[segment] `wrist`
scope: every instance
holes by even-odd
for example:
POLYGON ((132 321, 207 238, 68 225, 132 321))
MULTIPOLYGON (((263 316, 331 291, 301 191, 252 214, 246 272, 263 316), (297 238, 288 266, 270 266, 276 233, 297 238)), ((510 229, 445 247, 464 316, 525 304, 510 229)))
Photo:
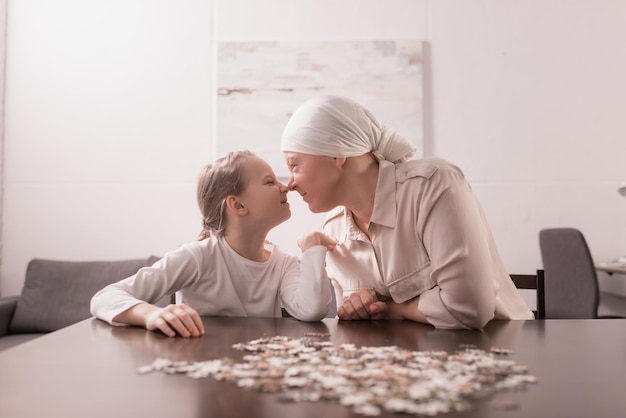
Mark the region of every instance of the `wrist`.
POLYGON ((424 322, 424 318, 422 314, 418 311, 418 307, 419 297, 414 298, 409 300, 402 303, 394 303, 393 311, 396 315, 396 317, 401 319, 415 321, 420 322, 424 322))
POLYGON ((405 312, 405 304, 403 303, 397 303, 390 299, 386 302, 388 307, 388 318, 393 319, 407 319, 404 310, 405 312))
POLYGON ((132 325, 140 326, 145 328, 149 328, 150 314, 157 310, 162 309, 146 302, 141 302, 118 314, 114 319, 115 321, 132 325))

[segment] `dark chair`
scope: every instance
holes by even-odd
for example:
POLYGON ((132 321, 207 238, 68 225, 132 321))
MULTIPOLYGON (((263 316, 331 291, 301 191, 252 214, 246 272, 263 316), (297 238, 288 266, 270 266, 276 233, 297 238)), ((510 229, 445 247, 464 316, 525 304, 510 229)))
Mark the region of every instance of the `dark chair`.
MULTIPOLYGON (((592 257, 584 236, 579 230, 572 228, 553 228, 540 230, 539 237, 541 254, 545 275, 545 282, 546 318, 564 319, 577 318, 585 319, 598 318, 598 309, 600 302, 600 294, 596 271, 592 257)), ((601 316, 605 318, 618 316, 601 316)))
POLYGON ((528 289, 536 291, 536 308, 533 312, 535 316, 535 319, 545 319, 545 301, 544 278, 544 270, 537 270, 537 274, 510 274, 510 276, 517 289, 528 289))

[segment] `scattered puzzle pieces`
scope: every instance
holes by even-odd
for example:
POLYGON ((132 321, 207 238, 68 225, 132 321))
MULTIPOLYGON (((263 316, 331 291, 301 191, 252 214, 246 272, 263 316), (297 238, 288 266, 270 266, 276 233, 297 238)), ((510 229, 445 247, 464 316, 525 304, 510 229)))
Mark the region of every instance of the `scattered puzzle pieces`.
POLYGON ((432 416, 442 413, 469 410, 473 400, 482 399, 498 391, 515 389, 536 382, 536 378, 527 374, 527 367, 497 356, 512 353, 508 348, 494 347, 488 352, 469 345, 452 354, 442 351, 412 351, 393 346, 370 347, 347 344, 335 346, 331 343, 329 334, 309 333, 298 339, 281 336, 263 338, 233 345, 234 350, 246 352, 241 363, 228 358, 197 362, 175 361, 159 358, 150 365, 138 368, 139 373, 159 372, 172 373, 183 373, 192 378, 211 378, 232 383, 246 390, 279 394, 279 400, 286 402, 315 401, 335 402, 353 409, 355 413, 368 416, 379 416, 383 411, 432 416))

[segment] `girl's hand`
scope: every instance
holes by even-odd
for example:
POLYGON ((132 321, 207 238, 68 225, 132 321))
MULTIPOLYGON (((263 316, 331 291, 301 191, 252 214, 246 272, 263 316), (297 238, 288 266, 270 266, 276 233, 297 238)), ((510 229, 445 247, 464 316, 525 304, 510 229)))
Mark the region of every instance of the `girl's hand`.
POLYGON ((322 233, 322 232, 315 231, 303 235, 298 239, 297 243, 300 248, 303 252, 309 248, 317 245, 321 245, 326 247, 330 252, 334 249, 337 243, 337 240, 329 236, 322 233))
POLYGON ((197 337, 204 334, 204 327, 200 316, 197 311, 186 305, 182 304, 177 304, 173 305, 169 305, 164 308, 155 309, 145 315, 145 327, 150 331, 159 330, 169 337, 174 337, 177 335, 184 337, 197 337))

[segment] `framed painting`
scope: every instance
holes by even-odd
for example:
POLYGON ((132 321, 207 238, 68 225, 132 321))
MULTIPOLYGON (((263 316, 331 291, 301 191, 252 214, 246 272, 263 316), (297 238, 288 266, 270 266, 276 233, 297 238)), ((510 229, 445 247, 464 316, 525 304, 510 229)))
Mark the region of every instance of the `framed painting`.
POLYGON ((245 42, 224 42, 218 44, 216 124, 215 150, 220 157, 233 149, 250 149, 269 162, 279 178, 284 179, 289 175, 279 148, 282 132, 289 118, 300 104, 312 96, 323 94, 334 94, 346 96, 360 103, 372 112, 380 122, 393 127, 400 134, 415 144, 417 150, 416 157, 423 156, 423 42, 418 40, 359 40, 353 41, 245 42))

